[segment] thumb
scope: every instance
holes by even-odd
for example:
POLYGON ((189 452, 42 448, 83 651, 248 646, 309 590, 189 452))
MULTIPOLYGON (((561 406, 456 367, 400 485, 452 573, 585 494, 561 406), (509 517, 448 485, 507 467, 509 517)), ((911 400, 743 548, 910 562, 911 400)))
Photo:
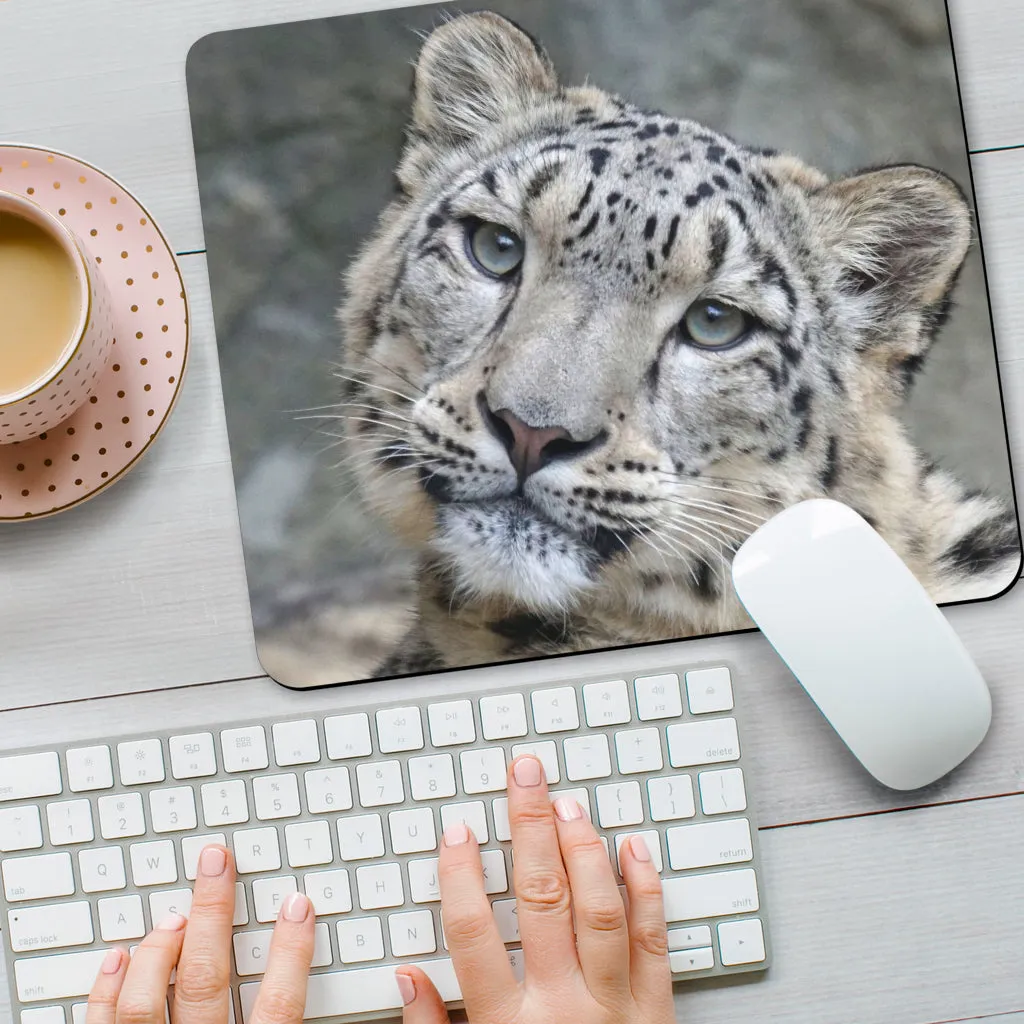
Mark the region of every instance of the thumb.
POLYGON ((451 1024, 445 1005, 432 981, 421 969, 413 966, 403 966, 396 971, 396 980, 404 1003, 403 1024, 451 1024))

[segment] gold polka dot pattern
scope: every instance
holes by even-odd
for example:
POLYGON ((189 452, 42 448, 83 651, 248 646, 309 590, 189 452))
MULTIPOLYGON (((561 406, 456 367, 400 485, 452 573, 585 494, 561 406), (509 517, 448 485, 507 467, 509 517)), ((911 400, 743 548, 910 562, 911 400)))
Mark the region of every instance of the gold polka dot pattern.
POLYGON ((166 421, 179 394, 189 348, 188 308, 180 271, 166 241, 148 213, 128 191, 97 169, 66 155, 24 146, 0 146, 0 189, 29 196, 62 219, 82 241, 107 284, 113 306, 115 345, 106 368, 99 372, 92 397, 68 419, 51 426, 33 440, 0 445, 0 522, 39 518, 73 507, 111 485, 140 460, 166 421))

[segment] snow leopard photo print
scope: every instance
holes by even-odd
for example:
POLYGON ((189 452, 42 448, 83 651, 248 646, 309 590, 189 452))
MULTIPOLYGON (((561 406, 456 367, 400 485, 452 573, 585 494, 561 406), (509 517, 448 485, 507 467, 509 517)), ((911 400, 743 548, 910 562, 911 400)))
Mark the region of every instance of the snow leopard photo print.
POLYGON ((207 36, 189 53, 188 84, 221 372, 254 627, 261 664, 284 685, 304 688, 751 629, 730 582, 731 557, 746 538, 782 508, 827 495, 853 507, 887 540, 939 604, 996 598, 1011 587, 1022 562, 981 241, 985 220, 999 212, 977 207, 947 11, 942 0, 501 0, 485 8, 458 4, 407 6, 207 36))

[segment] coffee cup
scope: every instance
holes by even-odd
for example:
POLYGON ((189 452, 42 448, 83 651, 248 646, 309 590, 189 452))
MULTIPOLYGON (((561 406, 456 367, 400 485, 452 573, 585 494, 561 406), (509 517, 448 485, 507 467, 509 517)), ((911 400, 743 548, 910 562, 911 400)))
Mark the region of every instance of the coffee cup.
POLYGON ((57 217, 24 196, 0 190, 0 445, 28 440, 56 427, 88 400, 105 369, 115 341, 113 306, 107 286, 81 240, 57 217))

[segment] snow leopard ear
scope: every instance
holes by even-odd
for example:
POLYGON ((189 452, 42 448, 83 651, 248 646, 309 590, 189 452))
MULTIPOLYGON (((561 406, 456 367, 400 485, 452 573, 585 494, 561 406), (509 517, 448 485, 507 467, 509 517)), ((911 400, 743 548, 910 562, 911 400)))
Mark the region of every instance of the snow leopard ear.
POLYGON ((457 144, 474 138, 493 124, 515 114, 558 88, 557 76, 550 58, 538 42, 508 19, 489 11, 455 16, 433 32, 426 40, 416 65, 412 127, 414 133, 435 143, 457 144))
POLYGON ((899 165, 864 172, 815 191, 812 201, 818 206, 826 242, 839 262, 840 285, 853 299, 862 299, 882 330, 891 316, 930 310, 945 304, 966 257, 972 237, 971 211, 965 196, 953 179, 937 171, 914 165, 899 165))

